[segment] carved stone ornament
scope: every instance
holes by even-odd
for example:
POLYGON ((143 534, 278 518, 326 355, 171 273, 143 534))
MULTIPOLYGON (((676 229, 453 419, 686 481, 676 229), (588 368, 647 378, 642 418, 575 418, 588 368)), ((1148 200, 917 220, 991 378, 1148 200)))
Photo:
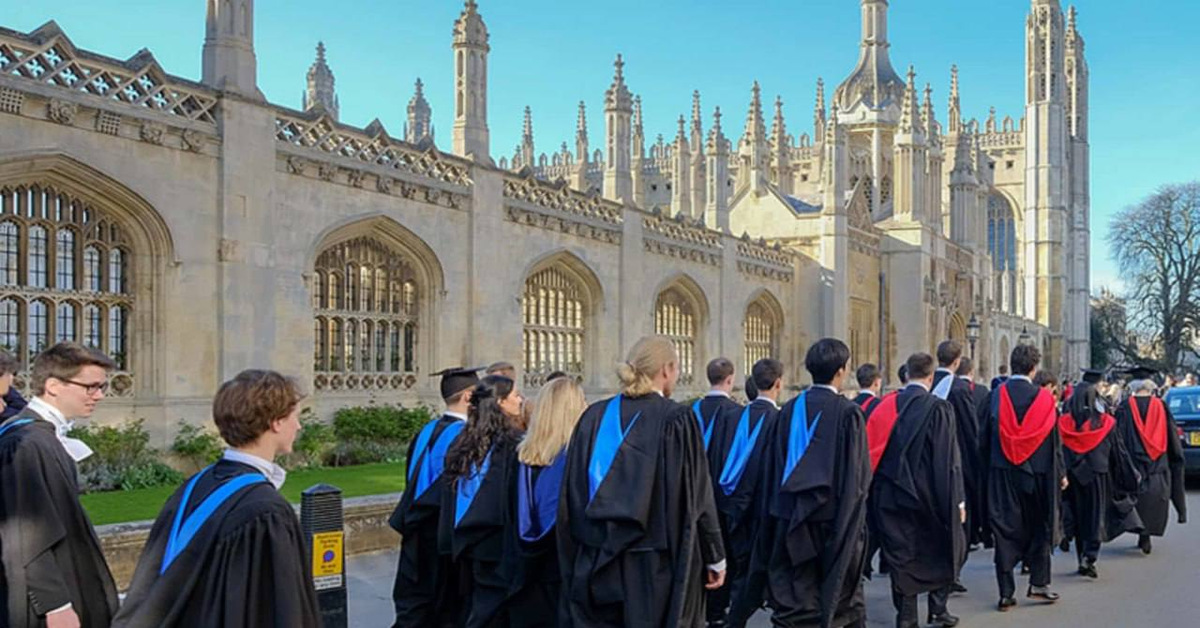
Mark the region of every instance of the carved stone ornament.
POLYGON ((328 182, 333 180, 337 171, 337 167, 332 164, 325 162, 321 162, 318 166, 318 175, 321 180, 328 182))
POLYGON ((287 167, 290 174, 303 174, 307 165, 304 158, 296 156, 289 156, 287 159, 287 167))
POLYGON ((193 152, 200 152, 204 144, 204 139, 202 134, 195 130, 191 129, 185 129, 181 135, 183 147, 187 150, 193 152))
POLYGON ((393 181, 390 177, 380 176, 377 180, 377 190, 382 193, 390 193, 392 189, 393 181))
POLYGON ((239 261, 239 245, 238 241, 229 239, 221 239, 219 244, 218 255, 219 262, 234 262, 239 261))
POLYGON ((47 106, 47 114, 50 120, 61 124, 68 125, 72 124, 78 112, 77 104, 56 99, 52 99, 47 106))
POLYGON ((363 184, 363 178, 364 174, 361 170, 351 169, 346 169, 347 177, 347 181, 352 187, 361 188, 363 184))
POLYGON ((140 136, 143 141, 155 145, 162 145, 166 134, 166 127, 160 123, 152 122, 144 122, 141 127, 140 136))

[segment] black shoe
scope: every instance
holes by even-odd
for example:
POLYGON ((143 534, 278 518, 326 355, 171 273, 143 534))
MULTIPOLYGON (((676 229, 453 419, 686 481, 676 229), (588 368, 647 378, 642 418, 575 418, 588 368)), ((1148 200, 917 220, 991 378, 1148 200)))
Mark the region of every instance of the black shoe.
POLYGON ((1030 574, 1030 570, 1029 566, 1023 563, 1022 564, 1020 573, 1022 574, 1020 575, 1028 575, 1030 574))
POLYGON ((1017 601, 1012 597, 1004 597, 1006 598, 1001 598, 997 606, 998 611, 1003 612, 1007 612, 1013 607, 1017 606, 1017 601))
POLYGON ((1050 603, 1057 602, 1060 598, 1059 594, 1051 591, 1045 586, 1036 587, 1034 586, 1030 586, 1027 592, 1027 597, 1033 599, 1038 599, 1050 603))
POLYGON ((1138 546, 1145 555, 1150 555, 1152 551, 1152 546, 1151 537, 1147 535, 1139 537, 1138 546))
POLYGON ((929 615, 927 619, 927 623, 936 626, 940 626, 944 628, 952 628, 959 623, 959 618, 947 612, 934 615, 929 615))
POLYGON ((1098 577, 1098 574, 1093 564, 1084 563, 1079 565, 1077 572, 1078 575, 1089 577, 1094 579, 1098 577))
POLYGON ((950 586, 951 593, 956 594, 964 594, 968 592, 968 590, 960 581, 956 581, 950 586))
POLYGON ((1059 545, 1059 549, 1064 553, 1069 551, 1070 547, 1070 538, 1063 538, 1059 545))

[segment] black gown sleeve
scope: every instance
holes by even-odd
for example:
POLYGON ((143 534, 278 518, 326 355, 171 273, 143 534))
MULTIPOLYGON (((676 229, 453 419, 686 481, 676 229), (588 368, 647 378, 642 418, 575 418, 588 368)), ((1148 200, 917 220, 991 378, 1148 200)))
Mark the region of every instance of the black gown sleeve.
POLYGON ((1171 499, 1177 513, 1179 523, 1186 523, 1187 517, 1187 502, 1185 488, 1185 461, 1181 442, 1178 436, 1178 429, 1175 421, 1169 409, 1163 404, 1167 422, 1167 454, 1171 481, 1171 499))
POLYGON ((688 503, 694 510, 701 555, 704 565, 714 565, 725 560, 724 546, 716 508, 711 477, 701 435, 695 421, 691 419, 691 409, 680 405, 674 412, 671 423, 677 429, 671 430, 671 437, 663 445, 680 453, 688 503))

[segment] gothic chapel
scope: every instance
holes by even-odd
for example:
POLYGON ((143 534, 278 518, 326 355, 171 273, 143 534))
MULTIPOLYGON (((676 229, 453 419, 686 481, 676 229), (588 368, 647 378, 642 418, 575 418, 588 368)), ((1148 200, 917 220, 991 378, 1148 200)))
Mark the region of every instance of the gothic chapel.
POLYGON ((549 154, 535 151, 532 114, 527 109, 521 146, 502 157, 489 146, 489 34, 476 0, 467 0, 455 23, 446 66, 455 73, 451 139, 438 138, 419 79, 402 129, 342 124, 333 74, 319 45, 300 110, 266 101, 257 87, 253 0, 209 0, 200 81, 168 74, 146 49, 124 60, 77 48, 54 21, 26 34, 0 27, 0 344, 27 368, 37 351, 58 340, 75 339, 113 354, 120 366, 102 418, 142 417, 161 437, 180 419, 202 421, 218 384, 245 367, 273 367, 309 381, 318 413, 367 402, 438 403, 433 371, 449 365, 512 360, 529 388, 557 369, 579 377, 593 395, 613 388, 612 368, 635 339, 652 332, 669 336, 681 351, 683 396, 702 390, 704 363, 716 355, 732 356, 743 370, 763 356, 776 356, 799 379, 805 344, 827 335, 846 339, 857 363, 878 362, 891 374, 904 356, 949 337, 966 340, 968 321, 980 323, 979 373, 990 375, 1018 342, 1038 343, 1053 371, 1070 371, 1088 362, 1088 71, 1074 8, 1065 13, 1058 0, 1032 0, 1026 24, 1026 111, 980 122, 961 112, 957 71, 943 113, 912 67, 898 72, 889 57, 888 0, 862 0, 858 63, 831 93, 818 81, 811 129, 788 128, 782 106, 754 82, 740 135, 730 109, 704 108, 696 92, 690 117, 648 145, 640 98, 625 78, 625 60, 617 54, 611 83, 603 93, 581 94, 575 142, 549 154), (589 144, 587 103, 602 104, 605 138, 589 144))

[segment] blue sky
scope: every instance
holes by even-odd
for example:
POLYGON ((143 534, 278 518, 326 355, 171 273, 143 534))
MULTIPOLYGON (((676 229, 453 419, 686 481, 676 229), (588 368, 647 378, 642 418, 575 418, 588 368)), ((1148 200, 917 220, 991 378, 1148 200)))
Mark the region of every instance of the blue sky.
MULTIPOLYGON (((550 152, 564 141, 573 142, 577 102, 587 101, 591 142, 598 146, 604 134, 600 110, 616 53, 625 54, 627 84, 643 98, 648 136, 673 135, 677 116, 689 112, 692 89, 701 90, 707 120, 714 104, 723 108, 727 136, 741 135, 752 81, 760 80, 766 100, 782 95, 791 133, 811 132, 815 79, 823 76, 830 92, 855 65, 859 33, 859 9, 855 0, 606 0, 598 2, 551 0, 478 0, 491 34, 489 121, 494 155, 510 155, 520 138, 523 107, 532 106, 538 152, 550 152)), ((1200 178, 1196 148, 1200 143, 1200 83, 1195 68, 1200 48, 1193 26, 1200 22, 1200 3, 1177 0, 1142 0, 1136 4, 1114 0, 1078 0, 1080 30, 1086 39, 1091 78, 1093 287, 1117 282, 1117 273, 1105 253, 1104 237, 1111 215, 1167 183, 1200 178)), ((394 135, 399 135, 415 78, 424 79, 440 147, 448 150, 452 120, 451 27, 463 4, 458 0, 259 0, 255 7, 260 89, 274 102, 298 108, 316 41, 324 39, 337 83, 343 121, 361 127, 378 117, 394 135)), ((915 64, 920 82, 932 82, 939 119, 944 122, 950 64, 959 65, 964 115, 984 120, 991 105, 1001 117, 1022 115, 1026 0, 907 0, 892 2, 890 28, 892 61, 899 70, 915 64)), ((79 47, 121 58, 149 48, 169 73, 199 79, 205 8, 204 0, 65 0, 21 3, 5 0, 0 25, 26 32, 54 18, 79 47)))

